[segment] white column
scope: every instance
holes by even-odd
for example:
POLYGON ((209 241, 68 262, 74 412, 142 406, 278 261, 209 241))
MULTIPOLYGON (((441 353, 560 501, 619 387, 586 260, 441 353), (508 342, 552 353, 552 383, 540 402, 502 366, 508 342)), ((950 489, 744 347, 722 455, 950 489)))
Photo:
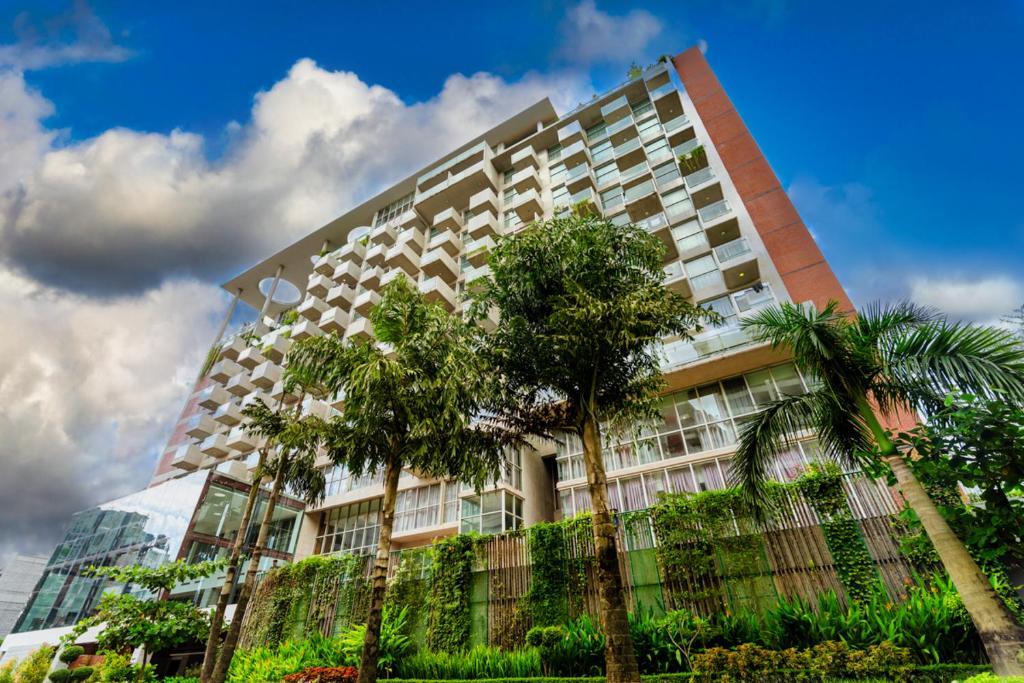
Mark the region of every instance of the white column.
POLYGON ((222 320, 213 343, 214 347, 221 341, 239 300, 242 290, 240 287, 234 295, 230 303, 226 313, 222 320))
POLYGON ((264 317, 269 309, 270 305, 272 301, 282 274, 284 269, 283 265, 278 265, 274 278, 268 291, 263 305, 260 312, 260 320, 264 317))

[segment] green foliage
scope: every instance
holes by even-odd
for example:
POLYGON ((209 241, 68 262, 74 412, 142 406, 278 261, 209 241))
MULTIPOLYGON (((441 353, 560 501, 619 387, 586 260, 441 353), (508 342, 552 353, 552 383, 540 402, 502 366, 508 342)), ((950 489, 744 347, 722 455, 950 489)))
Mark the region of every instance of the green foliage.
POLYGON ((430 561, 432 557, 429 548, 416 548, 401 550, 398 566, 393 577, 388 586, 385 603, 385 610, 396 612, 401 609, 406 609, 407 615, 404 624, 403 634, 414 640, 421 640, 425 637, 427 613, 426 603, 428 587, 425 561, 430 561))
POLYGON ((211 371, 219 359, 224 344, 214 344, 209 349, 200 370, 200 377, 202 378, 207 376, 211 371))
POLYGON ((979 674, 966 679, 963 683, 1024 683, 1024 676, 1011 676, 1001 677, 989 672, 979 674))
POLYGON ((808 471, 797 480, 796 486, 817 513, 838 576, 849 598, 854 601, 864 601, 876 593, 884 593, 884 588, 859 526, 852 514, 842 484, 843 474, 832 462, 821 465, 812 465, 808 471))
POLYGON ((472 570, 477 555, 476 550, 482 537, 471 534, 462 534, 437 540, 431 548, 430 587, 427 599, 428 616, 427 645, 432 651, 454 653, 466 649, 470 639, 470 601, 472 570))
POLYGON ((138 565, 89 567, 86 573, 92 576, 105 578, 116 583, 140 587, 152 593, 170 590, 180 583, 207 577, 224 567, 224 563, 220 561, 206 562, 191 564, 183 560, 165 563, 156 567, 147 567, 138 565))
POLYGON ((705 677, 715 677, 721 680, 756 680, 784 671, 797 673, 797 680, 820 681, 838 678, 860 679, 875 677, 898 681, 907 680, 912 670, 910 653, 889 643, 882 643, 863 650, 852 650, 845 643, 829 641, 804 650, 795 649, 771 650, 752 644, 739 645, 734 651, 715 647, 694 656, 694 672, 705 677))
POLYGON ((560 624, 567 620, 569 615, 568 594, 569 582, 564 524, 542 522, 533 525, 526 530, 531 566, 530 587, 526 600, 532 624, 536 626, 552 626, 560 624))
POLYGON ((189 603, 177 601, 142 599, 126 594, 105 594, 101 600, 96 614, 86 621, 90 624, 104 623, 104 627, 96 640, 100 648, 115 650, 133 649, 141 646, 150 654, 194 640, 204 640, 209 632, 209 615, 189 603))
POLYGON ((314 635, 308 639, 299 641, 287 641, 276 647, 257 647, 249 649, 237 649, 233 656, 227 678, 227 683, 249 683, 253 681, 279 681, 286 675, 314 666, 336 666, 342 664, 344 655, 339 641, 318 635, 314 635))
POLYGON ((12 659, 0 666, 0 683, 13 683, 14 672, 17 665, 17 660, 12 659))
POLYGON ((73 683, 90 680, 95 672, 95 668, 88 666, 82 666, 69 671, 71 671, 69 680, 73 683))
POLYGON ((416 680, 438 679, 532 678, 542 675, 541 657, 539 651, 532 648, 517 650, 502 650, 493 647, 477 646, 462 652, 438 653, 422 651, 405 658, 399 663, 397 674, 400 678, 416 680))
MULTIPOLYGON (((379 643, 378 670, 386 676, 390 676, 395 670, 399 663, 405 659, 413 649, 412 642, 406 633, 407 625, 407 609, 403 608, 396 610, 385 606, 379 643)), ((359 666, 367 628, 365 624, 355 624, 337 638, 343 657, 343 663, 352 666, 359 666)))
POLYGON ((680 156, 678 160, 683 175, 689 175, 707 166, 708 165, 706 151, 703 145, 698 145, 688 152, 680 156))
POLYGON ((161 683, 199 683, 199 678, 192 676, 168 676, 161 679, 161 683))
POLYGON ((44 644, 19 663, 13 674, 13 683, 44 683, 55 653, 55 648, 44 644))
POLYGON ((71 670, 66 668, 62 669, 58 669, 49 673, 49 680, 52 683, 67 683, 71 677, 71 670))
POLYGON ((70 664, 76 660, 77 658, 85 653, 85 649, 83 647, 76 645, 71 645, 63 648, 58 657, 61 662, 65 664, 70 664))
POLYGON ((298 320, 299 315, 297 309, 290 309, 282 314, 280 318, 280 326, 287 326, 295 324, 298 320))

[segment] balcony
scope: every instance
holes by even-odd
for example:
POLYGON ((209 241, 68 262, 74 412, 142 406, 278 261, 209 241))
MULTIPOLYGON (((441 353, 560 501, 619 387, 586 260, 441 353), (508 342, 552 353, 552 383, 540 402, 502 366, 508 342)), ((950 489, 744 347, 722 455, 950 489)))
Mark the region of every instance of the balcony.
POLYGON ((485 264, 478 267, 469 267, 463 271, 465 285, 469 287, 481 280, 483 278, 490 276, 491 271, 488 265, 485 264))
POLYGON ((237 360, 238 355, 248 347, 247 341, 239 335, 236 335, 223 345, 220 351, 220 357, 233 360, 237 360))
POLYGON ((323 313, 318 323, 319 327, 326 332, 334 332, 339 334, 343 333, 345 326, 348 324, 349 316, 346 311, 339 308, 332 308, 323 313))
POLYGON ((624 191, 624 203, 632 221, 637 222, 649 217, 663 210, 660 199, 657 193, 653 180, 646 180, 631 187, 624 191))
POLYGON ((421 194, 447 181, 452 175, 456 175, 467 168, 491 157, 491 151, 487 141, 482 141, 443 163, 429 170, 417 178, 417 189, 421 194))
POLYGON ((486 158, 456 173, 450 174, 446 180, 419 195, 416 199, 416 207, 426 215, 435 215, 447 206, 465 206, 474 195, 485 190, 497 191, 498 183, 489 153, 486 158))
POLYGON ((625 95, 621 95, 610 102, 602 106, 600 110, 602 116, 606 122, 611 123, 619 120, 631 114, 631 110, 628 101, 625 95))
POLYGON ((746 332, 740 328, 732 327, 715 332, 702 334, 691 342, 681 340, 665 344, 662 350, 662 369, 673 368, 700 361, 709 357, 751 344, 752 340, 746 332))
POLYGON ((349 242, 335 252, 337 256, 339 263, 349 262, 357 265, 361 265, 365 257, 366 247, 366 243, 361 239, 353 242, 349 242))
MULTIPOLYGON (((397 244, 387 251, 384 263, 387 268, 394 269, 403 269, 408 273, 419 273, 420 252, 414 246, 408 243, 403 244, 397 244)), ((385 284, 382 279, 382 286, 385 284)))
POLYGON ((469 212, 475 216, 487 211, 495 215, 498 213, 498 201, 496 193, 493 189, 485 189, 471 196, 469 201, 468 208, 469 212))
POLYGON ((633 138, 614 148, 614 152, 616 163, 620 171, 630 168, 640 163, 646 159, 645 151, 639 138, 633 138))
POLYGON ((334 252, 330 252, 314 258, 313 267, 314 272, 321 274, 329 278, 333 275, 334 271, 340 262, 334 252))
POLYGON ((176 449, 170 463, 172 467, 186 471, 193 471, 199 468, 204 459, 204 455, 196 445, 185 445, 176 449))
MULTIPOLYGON (((374 245, 368 249, 364 261, 364 267, 377 267, 383 265, 386 254, 391 245, 381 243, 374 245)), ((393 244, 394 240, 390 243, 393 244)))
POLYGON ((623 118, 607 126, 606 133, 614 146, 618 146, 633 138, 637 138, 639 134, 634 118, 630 115, 623 118))
POLYGON ((237 363, 248 370, 250 370, 261 364, 267 360, 265 356, 261 352, 259 348, 255 347, 248 347, 243 353, 239 355, 237 363))
POLYGON ((705 167, 695 172, 687 175, 684 177, 685 183, 691 194, 698 189, 716 180, 715 172, 709 167, 705 167))
POLYGON ((313 296, 321 298, 326 295, 327 291, 334 286, 334 282, 329 278, 319 273, 315 273, 310 275, 307 286, 307 293, 313 296))
POLYGON ((369 341, 374 339, 372 324, 368 318, 364 317, 359 318, 351 321, 345 332, 344 339, 354 341, 369 341))
POLYGON ((369 233, 369 240, 372 245, 382 245, 389 246, 394 243, 396 236, 396 227, 394 221, 390 221, 377 226, 369 233))
POLYGON ((514 209, 521 220, 525 223, 530 223, 543 214, 543 205, 539 194, 537 190, 532 190, 518 195, 515 200, 514 209))
POLYGON ((586 137, 582 126, 577 120, 560 127, 557 132, 559 143, 565 148, 578 142, 586 143, 586 137))
POLYGON ((206 413, 198 413, 193 415, 187 420, 185 432, 189 437, 196 439, 202 439, 214 433, 218 430, 219 426, 213 419, 211 415, 206 413))
POLYGON ((702 223, 706 226, 713 224, 717 220, 731 212, 731 208, 725 198, 700 208, 697 211, 702 223))
POLYGON ((299 397, 292 393, 286 393, 284 380, 275 383, 269 392, 269 398, 274 401, 280 401, 281 403, 290 405, 295 403, 299 397))
POLYGON ((473 215, 467 223, 467 231, 470 236, 475 239, 487 235, 497 236, 501 234, 495 212, 484 212, 473 215))
POLYGON ((237 363, 228 359, 224 359, 213 365, 208 376, 214 381, 223 384, 232 377, 242 372, 242 367, 237 363))
POLYGON ((650 96, 656 110, 661 120, 670 120, 679 116, 683 113, 683 109, 681 97, 679 92, 671 82, 662 86, 651 92, 650 96))
POLYGON ((243 453, 247 453, 264 445, 266 439, 249 434, 244 425, 238 425, 231 429, 226 436, 226 444, 228 448, 243 453))
POLYGON ((290 349, 293 343, 290 338, 280 335, 276 335, 264 339, 264 343, 261 349, 262 354, 269 360, 273 360, 274 362, 281 363, 290 349))
POLYGON ((427 253, 436 250, 442 250, 453 257, 457 257, 461 252, 463 248, 462 240, 455 232, 447 231, 434 233, 427 244, 427 253))
POLYGON ((450 207, 434 215, 433 228, 437 230, 456 233, 461 232, 464 226, 462 212, 450 207))
MULTIPOLYGON (((300 316, 309 320, 317 321, 324 312, 329 308, 328 304, 320 298, 312 296, 307 298, 298 306, 297 311, 300 316)), ((333 286, 324 291, 324 297, 333 287, 333 286)))
POLYGON ((597 189, 597 182, 589 166, 585 164, 581 164, 567 170, 564 179, 565 185, 570 193, 575 193, 587 188, 597 189))
MULTIPOLYGON (((382 276, 380 287, 382 291, 390 284, 397 279, 403 278, 415 284, 417 277, 402 268, 395 268, 388 271, 382 276)), ((418 274, 418 268, 415 272, 418 274)))
POLYGON ((213 414, 213 419, 220 424, 229 426, 233 426, 242 422, 244 417, 239 406, 231 402, 220 405, 213 414))
POLYGON ((210 384, 194 394, 198 400, 198 405, 207 410, 214 410, 224 403, 230 401, 230 396, 223 387, 217 384, 210 384))
POLYGON ((677 261, 664 266, 665 277, 662 284, 667 288, 686 298, 692 297, 692 291, 687 280, 682 264, 677 261))
POLYGON ((316 322, 307 319, 303 319, 292 328, 291 338, 295 340, 300 340, 315 336, 320 336, 323 334, 316 322))
POLYGON ((652 173, 650 165, 646 161, 642 161, 634 166, 620 172, 619 181, 623 186, 628 186, 637 184, 652 177, 652 173))
POLYGON ((705 299, 720 295, 725 292, 725 286, 721 271, 715 269, 696 275, 691 275, 689 279, 691 289, 696 293, 699 293, 699 298, 705 299))
POLYGON ((466 259, 474 266, 479 266, 486 263, 488 257, 491 250, 496 246, 494 240, 488 236, 472 242, 466 245, 466 259))
POLYGON ((368 316, 372 310, 380 301, 380 294, 375 290, 366 290, 358 293, 353 302, 352 310, 362 316, 368 316))
POLYGON ((421 260, 421 271, 429 277, 432 278, 438 277, 448 282, 452 282, 458 277, 459 269, 458 260, 443 249, 436 249, 430 252, 421 260))
POLYGON ((722 245, 714 249, 727 288, 732 289, 746 286, 758 281, 760 277, 758 260, 744 237, 722 245))
POLYGON ((758 284, 747 289, 733 294, 732 298, 737 309, 741 315, 759 310, 766 307, 773 305, 776 301, 770 286, 766 284, 758 284))
POLYGON ((567 147, 563 147, 560 159, 563 164, 567 167, 573 166, 585 163, 590 165, 592 161, 589 149, 583 141, 578 141, 567 147))
POLYGON ((212 434, 203 440, 199 447, 203 454, 211 457, 222 458, 230 454, 231 450, 227 444, 227 438, 225 434, 212 434))
POLYGON ((659 62, 646 68, 643 72, 642 76, 648 89, 653 90, 670 81, 668 66, 666 62, 659 61, 659 62))
POLYGON ((234 396, 239 397, 247 396, 255 391, 255 387, 247 374, 241 373, 229 379, 225 385, 225 389, 234 396))
POLYGON ((510 162, 513 171, 518 171, 531 167, 535 169, 539 168, 539 161, 536 152, 533 148, 528 146, 512 154, 510 158, 510 162))
POLYGON ((341 284, 332 288, 327 294, 325 300, 329 305, 347 310, 349 309, 355 296, 355 291, 353 287, 345 284, 341 284))
POLYGON ((372 267, 363 271, 359 280, 359 286, 365 289, 375 289, 379 286, 383 271, 380 267, 372 267))
POLYGON ((636 222, 635 225, 642 228, 659 239, 665 247, 666 251, 664 259, 666 261, 674 260, 678 258, 678 252, 675 239, 671 231, 668 219, 662 211, 649 217, 636 222))
POLYGON ((493 331, 498 325, 500 317, 497 307, 491 307, 483 317, 476 319, 476 323, 486 331, 493 331))
POLYGON ((683 128, 679 129, 678 133, 670 134, 669 141, 673 148, 673 153, 676 158, 687 156, 694 152, 697 148, 702 146, 698 138, 694 137, 688 137, 687 134, 693 135, 692 129, 683 128))
POLYGON ((458 301, 457 296, 453 288, 443 279, 439 277, 431 277, 419 283, 418 289, 428 301, 441 304, 450 312, 455 310, 458 301))
POLYGON ((333 275, 332 280, 337 283, 344 284, 351 286, 355 286, 358 282, 360 276, 363 270, 362 266, 351 261, 343 261, 336 269, 333 275))
POLYGON ((541 186, 536 168, 526 168, 513 174, 510 179, 509 184, 516 189, 517 193, 522 194, 532 190, 540 190, 541 186))

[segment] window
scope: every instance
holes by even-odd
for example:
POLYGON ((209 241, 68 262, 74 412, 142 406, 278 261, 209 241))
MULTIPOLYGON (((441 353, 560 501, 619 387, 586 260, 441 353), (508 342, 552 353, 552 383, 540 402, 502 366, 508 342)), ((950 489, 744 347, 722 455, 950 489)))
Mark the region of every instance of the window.
POLYGON ((693 204, 687 192, 681 188, 672 192, 666 194, 662 197, 666 212, 671 222, 675 222, 688 214, 693 215, 693 204))
POLYGON ((516 489, 522 489, 522 469, 521 454, 518 449, 514 449, 507 454, 507 463, 502 473, 501 482, 516 489))
POLYGON ((563 185, 552 190, 552 202, 555 207, 568 206, 571 202, 570 191, 563 185))
POLYGON ((376 550, 379 538, 380 499, 374 499, 325 511, 322 516, 313 554, 348 553, 369 553, 376 550))
POLYGON ((592 161, 595 166, 611 159, 614 155, 614 149, 610 140, 604 140, 591 146, 591 155, 592 161))
POLYGON ((374 227, 382 225, 400 216, 411 208, 413 203, 414 193, 411 193, 406 196, 386 206, 378 211, 374 223, 374 227))
POLYGON ((438 483, 398 492, 395 509, 395 531, 399 532, 428 527, 436 525, 440 522, 441 494, 441 485, 438 483))
POLYGON ((722 326, 725 327, 735 325, 738 320, 738 315, 735 310, 730 296, 723 296, 703 302, 702 301, 701 306, 712 310, 719 314, 722 318, 722 326))
POLYGON ((713 256, 709 255, 684 262, 684 266, 692 289, 695 291, 711 287, 718 286, 723 284, 722 275, 713 256))
POLYGON ((548 148, 547 152, 548 154, 548 163, 551 164, 561 158, 562 148, 561 144, 557 144, 552 147, 548 148))
POLYGON ((326 487, 325 494, 331 496, 370 486, 382 484, 383 480, 383 473, 365 473, 358 477, 353 477, 346 466, 333 466, 325 470, 326 487))
POLYGON ((549 167, 550 181, 552 185, 557 185, 565 180, 566 170, 565 165, 559 162, 549 167))
POLYGON ((624 199, 622 188, 618 186, 600 192, 600 197, 602 205, 606 211, 607 211, 623 203, 624 199))
POLYGON ((649 112, 653 111, 653 106, 650 100, 645 98, 641 100, 631 103, 631 108, 634 118, 638 119, 649 112))
POLYGON ((595 181, 599 187, 612 182, 617 182, 619 177, 619 171, 618 166, 614 163, 609 163, 595 168, 595 181))
POLYGON ((673 161, 654 167, 654 172, 655 180, 659 190, 665 186, 681 178, 678 164, 673 161))
POLYGON ((706 235, 696 219, 694 219, 672 228, 671 232, 676 240, 679 250, 685 252, 690 252, 700 250, 705 250, 710 248, 706 235))
POLYGON ((645 151, 649 161, 653 164, 657 161, 661 161, 672 156, 672 152, 667 141, 663 136, 644 145, 645 151))
POLYGON ((654 136, 662 134, 662 127, 657 117, 652 117, 638 123, 638 128, 641 138, 645 139, 649 139, 654 136))
POLYGON ((607 131, 606 133, 607 123, 601 122, 586 129, 586 139, 592 144, 600 141, 607 137, 607 131))
POLYGON ((463 533, 473 531, 485 534, 496 534, 517 529, 522 526, 523 516, 523 503, 522 499, 506 491, 491 491, 478 496, 473 496, 462 499, 462 518, 461 529, 463 533))

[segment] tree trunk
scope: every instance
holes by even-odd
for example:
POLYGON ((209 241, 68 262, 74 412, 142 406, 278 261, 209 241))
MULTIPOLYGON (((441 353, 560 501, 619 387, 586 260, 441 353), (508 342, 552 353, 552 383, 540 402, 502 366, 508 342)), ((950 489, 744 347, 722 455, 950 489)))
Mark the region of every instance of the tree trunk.
POLYGON ((142 645, 141 650, 139 671, 136 677, 137 683, 143 683, 145 679, 146 663, 147 658, 146 647, 142 645))
POLYGON ((995 593, 990 583, 960 540, 949 526, 900 454, 885 454, 885 459, 894 472, 901 491, 919 518, 941 561, 952 580, 979 634, 995 673, 1001 676, 1024 676, 1024 629, 1017 625, 995 593))
POLYGON ((629 625, 617 550, 616 529, 609 510, 606 477, 602 456, 600 430, 593 409, 590 405, 582 426, 583 456, 586 468, 591 505, 601 620, 605 636, 606 679, 610 683, 639 683, 640 676, 629 625))
POLYGON ((244 581, 239 592, 234 615, 223 643, 213 672, 210 678, 210 683, 224 683, 239 639, 242 624, 255 583, 259 562, 263 554, 275 508, 282 484, 285 469, 282 455, 278 463, 277 470, 261 523, 257 540, 250 559, 244 581))
MULTIPOLYGON (((200 678, 201 683, 207 683, 214 669, 224 616, 239 568, 241 553, 260 489, 260 481, 257 479, 252 483, 239 526, 238 532, 229 558, 225 577, 216 606, 211 616, 210 632, 206 646, 200 678)), ((261 449, 259 459, 256 472, 260 472, 265 462, 266 450, 261 449)))
POLYGON ((995 673, 1001 676, 1024 676, 1024 629, 1017 625, 996 594, 988 579, 980 569, 961 540, 956 536, 877 419, 873 411, 865 400, 857 408, 872 432, 879 447, 881 457, 891 467, 902 493, 918 517, 940 560, 953 582, 976 628, 995 673))
POLYGON ((357 683, 375 683, 378 677, 378 665, 381 631, 386 590, 387 573, 389 564, 397 489, 401 471, 400 463, 392 461, 386 466, 378 548, 373 570, 367 624, 357 683))

